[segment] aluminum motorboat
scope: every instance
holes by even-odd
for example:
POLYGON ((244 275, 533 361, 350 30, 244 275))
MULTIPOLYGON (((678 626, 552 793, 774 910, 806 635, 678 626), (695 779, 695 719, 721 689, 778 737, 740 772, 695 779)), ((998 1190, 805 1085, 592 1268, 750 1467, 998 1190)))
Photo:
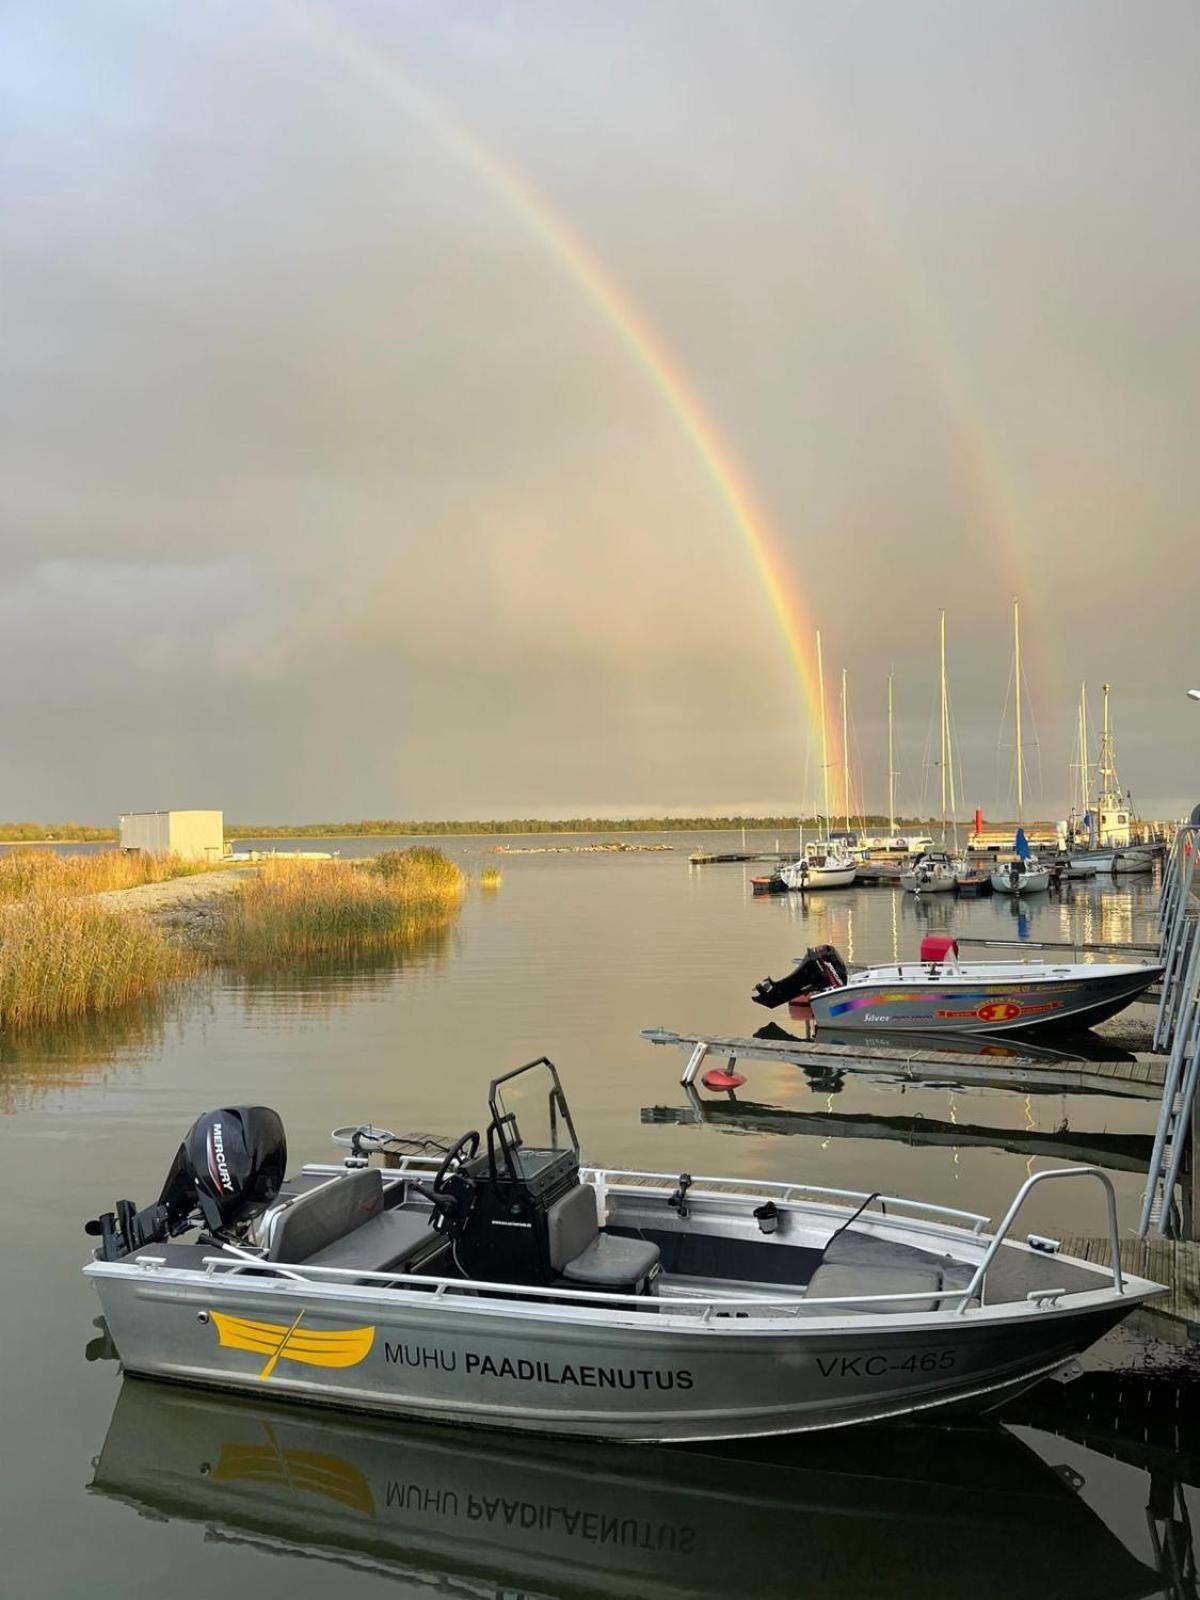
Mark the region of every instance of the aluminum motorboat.
POLYGON ((544 1057, 491 1082, 486 1138, 473 1129, 431 1150, 428 1136, 404 1139, 368 1123, 335 1131, 350 1151, 341 1164, 311 1164, 285 1180, 286 1142, 278 1115, 262 1107, 225 1108, 199 1117, 180 1147, 157 1202, 140 1210, 125 1200, 87 1225, 98 1246, 88 1266, 115 1349, 128 1372, 193 1384, 521 1432, 662 1443, 792 1433, 915 1414, 987 1410, 1064 1365, 1160 1288, 1120 1267, 1115 1198, 1108 1177, 1092 1166, 1039 1172, 1025 1182, 994 1232, 984 1216, 890 1196, 784 1183, 581 1167, 573 1121, 555 1066, 544 1057), (1070 1259, 1050 1240, 1012 1237, 1016 1219, 1033 1186, 1088 1181, 1105 1191, 1112 1254, 1108 1266, 1070 1259))
POLYGON ((960 961, 956 941, 947 936, 929 935, 922 941, 920 961, 862 968, 850 973, 832 946, 811 948, 786 978, 761 980, 751 998, 770 1009, 797 999, 807 1000, 815 1024, 840 1029, 1011 1035, 1031 1029, 1081 1031, 1119 1012, 1163 976, 1162 965, 1101 963, 1072 964, 1014 961, 960 961))

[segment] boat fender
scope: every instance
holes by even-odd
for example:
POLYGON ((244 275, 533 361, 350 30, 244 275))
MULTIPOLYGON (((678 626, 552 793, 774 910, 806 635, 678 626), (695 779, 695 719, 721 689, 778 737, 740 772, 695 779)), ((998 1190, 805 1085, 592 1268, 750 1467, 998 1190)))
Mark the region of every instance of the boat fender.
POLYGON ((667 1201, 669 1207, 676 1210, 681 1219, 687 1218, 690 1214, 686 1202, 687 1192, 693 1181, 691 1174, 683 1172, 680 1176, 677 1188, 667 1201))

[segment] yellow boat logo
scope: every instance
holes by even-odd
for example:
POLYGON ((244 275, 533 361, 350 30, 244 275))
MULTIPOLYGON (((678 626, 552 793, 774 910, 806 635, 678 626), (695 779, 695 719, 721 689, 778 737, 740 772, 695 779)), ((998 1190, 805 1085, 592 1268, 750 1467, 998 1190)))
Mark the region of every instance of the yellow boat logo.
POLYGON ((359 1364, 371 1350, 376 1332, 374 1327, 320 1330, 299 1326, 305 1314, 302 1309, 290 1325, 256 1321, 210 1311, 209 1316, 218 1333, 219 1344, 223 1347, 251 1352, 267 1357, 258 1378, 268 1379, 280 1359, 312 1366, 331 1368, 347 1368, 359 1364))

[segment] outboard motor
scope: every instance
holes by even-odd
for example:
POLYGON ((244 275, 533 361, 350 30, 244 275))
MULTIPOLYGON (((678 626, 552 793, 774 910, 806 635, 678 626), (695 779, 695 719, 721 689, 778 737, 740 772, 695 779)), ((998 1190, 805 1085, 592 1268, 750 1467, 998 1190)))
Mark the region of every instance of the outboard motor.
POLYGON ((842 986, 847 980, 848 973, 845 963, 835 948, 829 944, 809 949, 791 974, 778 981, 768 977, 757 984, 752 993, 752 1000, 773 1010, 787 1001, 842 986))
POLYGON ((234 1238, 273 1202, 283 1182, 286 1166, 286 1141, 280 1117, 267 1107, 229 1107, 204 1114, 194 1123, 179 1148, 156 1203, 139 1211, 129 1200, 118 1201, 115 1210, 85 1224, 86 1233, 101 1240, 100 1255, 114 1261, 151 1243, 164 1241, 195 1226, 197 1209, 207 1229, 220 1238, 234 1238))

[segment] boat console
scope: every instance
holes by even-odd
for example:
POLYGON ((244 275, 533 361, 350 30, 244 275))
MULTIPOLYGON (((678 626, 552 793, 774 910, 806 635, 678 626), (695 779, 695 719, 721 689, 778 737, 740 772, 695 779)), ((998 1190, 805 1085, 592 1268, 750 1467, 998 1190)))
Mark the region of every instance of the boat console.
POLYGON ((484 1282, 569 1287, 638 1294, 651 1292, 659 1271, 659 1245, 602 1229, 596 1188, 580 1180, 579 1143, 557 1070, 545 1056, 490 1083, 490 1118, 485 1141, 474 1128, 444 1148, 433 1177, 391 1174, 369 1165, 369 1152, 387 1153, 396 1136, 366 1125, 347 1131, 351 1152, 341 1173, 305 1173, 285 1183, 286 1143, 280 1118, 266 1107, 224 1108, 199 1117, 180 1147, 157 1202, 140 1210, 126 1199, 85 1227, 99 1242, 97 1258, 116 1262, 146 1253, 199 1267, 214 1245, 262 1262, 402 1274, 455 1273, 484 1282), (199 1228, 198 1242, 175 1246, 169 1242, 199 1228))
POLYGON ((595 1188, 580 1181, 578 1138, 555 1066, 544 1056, 491 1082, 489 1093, 490 1120, 483 1152, 476 1133, 465 1134, 448 1154, 432 1184, 415 1183, 439 1213, 438 1226, 451 1237, 456 1267, 468 1277, 494 1282, 591 1287, 614 1292, 645 1292, 659 1272, 659 1247, 647 1241, 602 1232, 595 1188))

